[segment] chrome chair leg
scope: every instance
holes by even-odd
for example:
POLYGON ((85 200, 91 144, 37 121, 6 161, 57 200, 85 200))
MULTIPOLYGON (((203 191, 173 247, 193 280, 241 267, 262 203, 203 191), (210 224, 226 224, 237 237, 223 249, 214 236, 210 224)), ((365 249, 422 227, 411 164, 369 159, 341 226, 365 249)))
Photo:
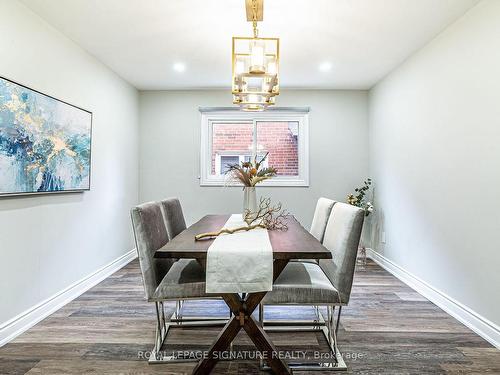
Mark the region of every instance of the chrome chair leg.
POLYGON ((332 321, 332 316, 333 314, 332 307, 333 306, 329 305, 327 307, 327 319, 326 323, 328 332, 328 341, 331 346, 333 343, 333 339, 331 331, 332 321))
MULTIPOLYGON (((261 302, 259 305, 258 316, 259 323, 262 328, 264 328, 264 306, 261 302)), ((263 356, 260 356, 259 361, 259 366, 261 370, 264 369, 264 361, 262 357, 263 356)))
MULTIPOLYGON (((335 306, 330 304, 327 308, 328 312, 328 321, 327 325, 330 347, 332 348, 337 366, 342 365, 341 367, 345 367, 345 364, 338 349, 337 342, 338 318, 336 323, 335 320, 335 306)), ((340 315, 340 308, 339 310, 339 317, 340 315)))
POLYGON ((167 327, 166 326, 166 322, 164 306, 164 302, 162 302, 164 301, 160 302, 161 310, 161 315, 163 324, 163 328, 167 327))
MULTIPOLYGON (((338 318, 335 322, 335 304, 326 305, 326 315, 323 309, 319 309, 319 305, 312 305, 314 312, 318 311, 320 319, 312 321, 278 321, 272 320, 266 322, 264 329, 269 332, 278 331, 322 331, 328 345, 331 354, 330 359, 325 361, 319 359, 318 363, 306 362, 290 362, 289 365, 292 370, 303 371, 346 371, 347 367, 339 350, 337 340, 338 318)), ((268 370, 270 369, 261 360, 261 369, 268 370)), ((260 307, 259 309, 259 321, 260 319, 260 307)), ((340 318, 340 309, 338 316, 340 318)))
POLYGON ((316 319, 319 323, 320 319, 320 312, 319 307, 320 306, 316 305, 312 307, 314 307, 315 315, 316 315, 316 319))
POLYGON ((156 353, 158 353, 160 344, 162 327, 161 320, 159 305, 159 302, 155 302, 156 316, 157 320, 156 333, 155 341, 155 345, 154 349, 156 353))
POLYGON ((176 301, 175 314, 175 318, 180 324, 182 321, 182 312, 184 301, 181 299, 177 300, 176 301))
POLYGON ((176 301, 176 308, 168 320, 165 316, 164 307, 164 301, 155 302, 156 316, 157 320, 155 336, 155 342, 154 347, 150 354, 149 360, 149 364, 155 364, 173 362, 197 362, 200 358, 186 358, 178 357, 174 354, 168 355, 161 350, 167 338, 169 328, 181 325, 185 327, 196 327, 221 325, 225 325, 228 320, 224 319, 199 320, 193 321, 182 321, 182 308, 183 302, 179 301, 176 301))
POLYGON ((178 320, 179 318, 179 304, 180 304, 179 300, 176 300, 176 304, 174 312, 175 319, 178 320))
MULTIPOLYGON (((232 353, 233 351, 233 341, 231 341, 229 345, 229 352, 232 353)), ((231 309, 229 309, 229 320, 231 319, 233 314, 232 313, 231 309)))
POLYGON ((338 334, 340 320, 342 308, 342 306, 339 306, 339 310, 337 318, 337 320, 336 324, 335 333, 338 334))
POLYGON ((331 309, 331 320, 329 328, 333 344, 335 356, 337 362, 338 364, 338 359, 337 357, 339 352, 337 346, 336 328, 334 330, 334 326, 336 327, 336 325, 334 325, 334 321, 335 306, 332 306, 331 309))
POLYGON ((159 359, 160 355, 161 348, 167 335, 168 327, 165 319, 163 302, 155 302, 155 306, 156 312, 157 322, 155 338, 155 345, 153 351, 151 355, 155 360, 159 359))

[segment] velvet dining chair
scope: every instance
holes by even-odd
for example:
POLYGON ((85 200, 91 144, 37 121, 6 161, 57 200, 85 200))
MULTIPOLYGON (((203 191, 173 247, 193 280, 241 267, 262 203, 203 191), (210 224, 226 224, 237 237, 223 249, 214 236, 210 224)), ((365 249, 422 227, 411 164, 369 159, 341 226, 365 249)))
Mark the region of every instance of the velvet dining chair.
POLYGON ((150 357, 150 362, 176 360, 172 357, 163 357, 159 354, 170 327, 174 325, 165 317, 164 306, 164 301, 176 301, 190 299, 204 299, 209 297, 205 292, 205 271, 195 259, 183 259, 179 260, 169 259, 159 259, 154 257, 155 252, 163 246, 168 243, 169 239, 162 211, 162 205, 157 202, 150 202, 136 206, 131 209, 132 224, 142 277, 145 294, 147 301, 155 304, 156 315, 157 319, 155 345, 150 357))
MULTIPOLYGON (((271 291, 266 294, 259 308, 259 320, 264 328, 268 324, 264 319, 264 305, 301 305, 326 306, 327 316, 321 329, 325 335, 336 360, 335 364, 320 364, 322 369, 328 369, 337 370, 346 368, 337 346, 337 336, 342 306, 346 306, 349 302, 353 281, 357 252, 365 214, 362 209, 345 203, 336 202, 333 206, 329 215, 323 239, 323 245, 332 252, 332 259, 319 259, 319 264, 306 261, 300 262, 290 262, 276 280, 271 291), (334 316, 336 306, 339 308, 336 323, 334 316)), ((301 366, 300 369, 308 370, 319 369, 315 366, 301 366)), ((294 329, 291 324, 288 328, 294 329)), ((321 313, 316 309, 317 313, 321 313)))

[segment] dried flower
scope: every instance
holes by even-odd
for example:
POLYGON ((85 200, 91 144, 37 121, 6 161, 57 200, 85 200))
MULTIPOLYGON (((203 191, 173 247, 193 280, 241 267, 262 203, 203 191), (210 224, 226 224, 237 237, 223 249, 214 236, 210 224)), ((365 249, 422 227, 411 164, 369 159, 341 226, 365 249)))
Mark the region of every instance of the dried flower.
POLYGON ((347 202, 352 205, 356 205, 357 201, 357 199, 353 194, 349 194, 347 198, 347 202))
POLYGON ((242 183, 246 187, 252 187, 259 183, 276 175, 278 171, 273 167, 261 168, 262 164, 266 159, 269 153, 266 153, 258 162, 256 156, 253 161, 249 162, 242 162, 240 166, 240 164, 232 164, 228 165, 228 171, 226 172, 233 181, 237 181, 242 183))

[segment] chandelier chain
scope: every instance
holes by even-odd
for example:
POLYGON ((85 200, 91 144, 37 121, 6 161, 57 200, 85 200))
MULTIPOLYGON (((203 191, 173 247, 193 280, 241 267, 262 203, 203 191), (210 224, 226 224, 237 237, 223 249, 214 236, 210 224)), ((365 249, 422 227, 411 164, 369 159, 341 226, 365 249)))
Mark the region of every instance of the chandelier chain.
POLYGON ((253 27, 254 38, 258 38, 257 19, 257 0, 252 0, 252 3, 253 19, 252 21, 253 27))

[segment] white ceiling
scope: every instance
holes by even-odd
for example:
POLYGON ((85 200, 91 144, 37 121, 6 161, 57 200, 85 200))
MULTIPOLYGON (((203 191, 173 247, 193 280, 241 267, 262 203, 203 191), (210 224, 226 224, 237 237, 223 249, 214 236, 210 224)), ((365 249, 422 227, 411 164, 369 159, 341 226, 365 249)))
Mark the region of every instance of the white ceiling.
MULTIPOLYGON (((32 10, 95 56, 122 77, 139 89, 184 89, 229 87, 231 78, 231 37, 251 35, 251 25, 246 22, 244 0, 21 0, 32 10), (172 68, 177 63, 185 64, 185 72, 178 72, 172 68)), ((446 27, 479 1, 473 0, 264 0, 264 22, 259 25, 260 36, 281 37, 281 83, 283 87, 352 89, 368 89, 415 51, 424 45, 446 27), (321 71, 318 67, 331 64, 331 70, 321 71)))

